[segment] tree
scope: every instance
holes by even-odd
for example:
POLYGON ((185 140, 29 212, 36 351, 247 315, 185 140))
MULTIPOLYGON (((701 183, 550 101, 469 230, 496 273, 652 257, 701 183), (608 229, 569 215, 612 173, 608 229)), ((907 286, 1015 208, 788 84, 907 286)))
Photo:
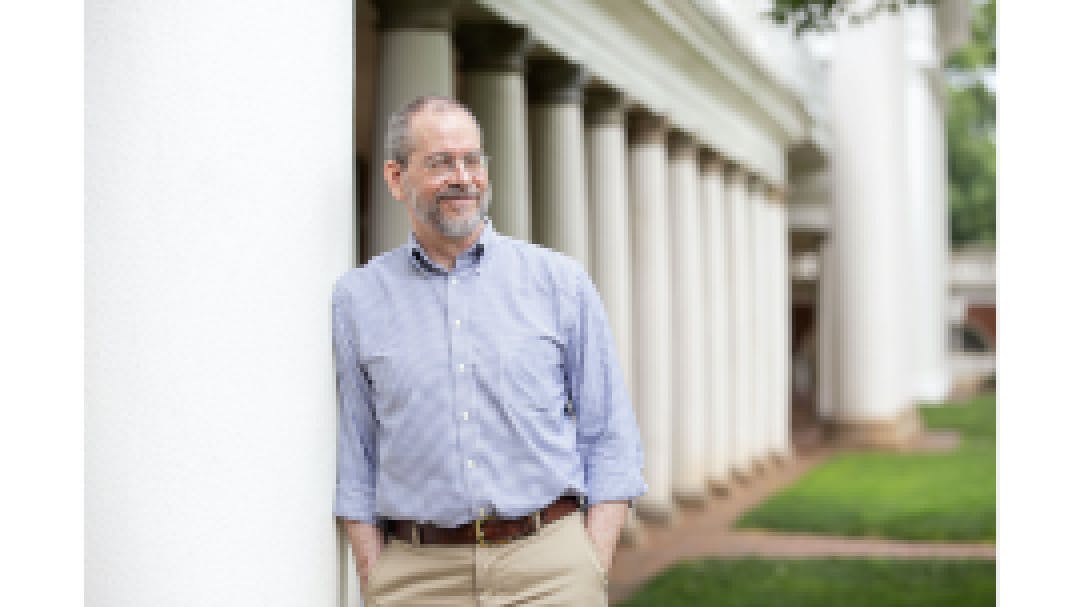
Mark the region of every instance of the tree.
MULTIPOLYGON (((953 246, 975 243, 994 243, 996 233, 996 147, 995 140, 996 100, 993 88, 987 84, 987 76, 993 74, 996 66, 996 0, 988 0, 976 4, 972 13, 970 42, 947 57, 946 70, 952 82, 949 88, 947 127, 950 239, 953 246)), ((854 12, 847 0, 773 0, 772 9, 765 14, 778 24, 792 25, 796 36, 808 31, 823 32, 835 30, 838 20, 845 18, 854 25, 863 22, 884 10, 898 12, 902 7, 920 4, 933 4, 936 0, 878 0, 865 12, 854 12)))
POLYGON ((996 0, 990 0, 976 6, 972 14, 970 42, 955 52, 947 59, 946 68, 954 83, 950 86, 948 118, 948 157, 950 224, 950 238, 953 246, 976 243, 994 243, 996 239, 996 97, 986 78, 996 67, 996 0))
POLYGON ((874 4, 864 11, 852 10, 849 0, 773 0, 771 9, 764 14, 778 24, 793 24, 795 35, 798 36, 807 31, 823 32, 835 30, 837 20, 846 17, 851 24, 858 24, 872 18, 882 11, 899 12, 902 6, 912 6, 918 4, 932 4, 937 0, 875 0, 874 4))

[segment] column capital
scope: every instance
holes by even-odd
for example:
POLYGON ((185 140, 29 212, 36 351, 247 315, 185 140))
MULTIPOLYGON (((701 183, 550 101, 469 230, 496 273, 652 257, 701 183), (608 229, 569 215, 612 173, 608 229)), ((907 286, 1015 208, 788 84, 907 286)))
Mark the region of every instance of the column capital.
POLYGON ((724 163, 726 177, 729 179, 740 179, 746 181, 749 179, 749 174, 746 168, 742 165, 736 162, 729 160, 724 163))
POLYGON ((371 0, 378 12, 377 27, 379 31, 404 29, 409 30, 424 30, 449 31, 452 26, 452 11, 457 0, 371 0))
POLYGON ((579 104, 583 102, 583 88, 586 78, 585 69, 581 65, 556 57, 532 57, 528 59, 527 78, 528 97, 530 103, 579 104))
POLYGON ((759 174, 748 171, 746 179, 748 189, 755 193, 759 192, 764 194, 767 188, 767 184, 759 174))
POLYGON ((699 150, 699 162, 703 172, 714 173, 724 173, 726 169, 726 162, 724 157, 718 152, 712 148, 701 147, 699 150))
POLYGON ((694 158, 698 150, 698 144, 692 135, 682 130, 676 129, 671 129, 667 135, 667 143, 670 156, 677 159, 694 158))
POLYGON ((628 138, 631 145, 650 144, 665 144, 669 124, 665 118, 642 109, 634 109, 627 113, 628 138))
POLYGON ((605 85, 596 85, 588 87, 585 91, 585 99, 584 106, 586 122, 590 124, 617 125, 621 126, 624 122, 624 117, 626 102, 626 96, 616 89, 605 85))
POLYGON ((455 26, 454 37, 455 42, 462 55, 462 67, 463 71, 523 72, 525 68, 525 57, 530 41, 527 28, 497 21, 468 21, 459 23, 455 26))

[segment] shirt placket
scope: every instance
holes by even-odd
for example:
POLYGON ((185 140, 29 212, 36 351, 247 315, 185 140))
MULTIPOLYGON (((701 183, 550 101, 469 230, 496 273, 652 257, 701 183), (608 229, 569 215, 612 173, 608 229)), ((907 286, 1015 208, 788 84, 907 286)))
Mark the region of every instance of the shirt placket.
POLYGON ((450 338, 450 358, 452 366, 452 379, 454 416, 458 431, 461 463, 466 494, 470 496, 469 503, 470 516, 477 516, 477 507, 473 502, 473 496, 477 495, 475 473, 477 463, 474 452, 471 428, 473 423, 472 394, 474 383, 475 361, 471 359, 472 350, 467 329, 467 297, 465 293, 465 280, 466 272, 461 271, 460 267, 446 276, 448 334, 450 338))

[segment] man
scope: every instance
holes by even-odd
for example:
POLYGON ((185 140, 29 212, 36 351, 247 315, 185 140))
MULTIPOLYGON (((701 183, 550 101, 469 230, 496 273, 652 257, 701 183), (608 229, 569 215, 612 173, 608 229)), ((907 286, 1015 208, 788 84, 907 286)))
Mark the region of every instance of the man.
POLYGON ((485 218, 490 196, 480 128, 468 110, 449 98, 421 96, 389 119, 384 177, 392 195, 406 205, 412 229, 408 243, 344 274, 334 287, 333 332, 340 406, 336 514, 344 520, 368 605, 606 605, 606 575, 630 499, 644 493, 640 440, 600 298, 582 266, 564 255, 497 234, 485 218))

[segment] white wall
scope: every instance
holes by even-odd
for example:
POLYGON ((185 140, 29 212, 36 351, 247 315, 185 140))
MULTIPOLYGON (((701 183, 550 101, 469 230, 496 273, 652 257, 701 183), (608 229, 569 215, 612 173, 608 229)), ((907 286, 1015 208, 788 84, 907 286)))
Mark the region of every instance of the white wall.
POLYGON ((185 1, 89 0, 86 5, 86 241, 85 598, 90 606, 330 605, 337 599, 339 562, 331 504, 334 480, 335 412, 329 329, 329 295, 333 279, 353 263, 352 133, 352 4, 349 0, 185 1))

